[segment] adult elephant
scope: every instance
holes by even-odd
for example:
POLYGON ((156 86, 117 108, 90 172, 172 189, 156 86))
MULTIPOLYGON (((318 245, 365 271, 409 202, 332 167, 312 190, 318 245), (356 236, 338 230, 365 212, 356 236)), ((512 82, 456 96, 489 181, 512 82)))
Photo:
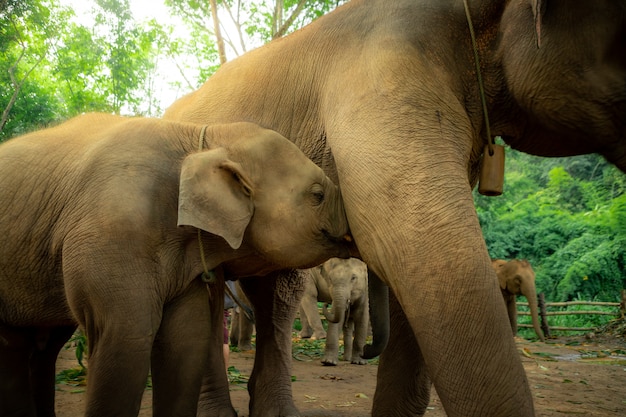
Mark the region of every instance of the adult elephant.
POLYGON ((516 335, 518 330, 516 296, 523 295, 528 300, 534 331, 543 343, 544 337, 539 321, 538 312, 538 304, 535 285, 535 274, 533 269, 528 261, 515 259, 508 261, 500 259, 496 259, 492 261, 492 265, 496 273, 502 294, 507 310, 509 320, 513 334, 516 335))
MULTIPOLYGON (((476 39, 474 48, 462 0, 353 0, 299 31, 227 63, 197 91, 179 100, 166 112, 165 118, 202 122, 248 120, 275 129, 290 139, 340 184, 350 226, 363 261, 392 289, 390 343, 381 358, 372 415, 417 415, 425 413, 431 380, 449 416, 533 416, 532 396, 506 318, 506 312, 476 216, 471 191, 476 182, 482 153, 488 141, 474 52, 479 58, 491 134, 502 136, 512 148, 538 155, 561 156, 598 152, 624 170, 626 166, 626 2, 613 0, 586 2, 502 0, 469 1, 469 10, 476 39)), ((272 393, 252 385, 252 416, 293 414, 290 393, 275 381, 272 393)))

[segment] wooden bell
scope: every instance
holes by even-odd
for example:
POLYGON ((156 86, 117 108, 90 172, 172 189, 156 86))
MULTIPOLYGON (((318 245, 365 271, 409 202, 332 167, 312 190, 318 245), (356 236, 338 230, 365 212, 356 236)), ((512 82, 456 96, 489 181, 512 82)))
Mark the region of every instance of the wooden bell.
POLYGON ((490 196, 497 196, 501 195, 503 191, 505 153, 503 145, 492 144, 491 147, 487 145, 484 150, 480 173, 478 190, 481 195, 490 196), (490 148, 494 151, 490 156, 490 148))

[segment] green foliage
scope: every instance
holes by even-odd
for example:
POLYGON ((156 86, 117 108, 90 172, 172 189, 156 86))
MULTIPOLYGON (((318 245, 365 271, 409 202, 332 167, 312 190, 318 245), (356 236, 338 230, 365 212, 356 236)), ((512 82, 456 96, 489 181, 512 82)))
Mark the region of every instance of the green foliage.
MULTIPOLYGON (((326 339, 301 339, 294 332, 292 340, 292 356, 295 360, 302 361, 309 361, 318 360, 325 355, 325 347, 326 339)), ((377 357, 368 361, 368 363, 376 365, 379 363, 379 358, 377 357)), ((339 356, 343 355, 343 351, 344 347, 342 342, 339 347, 339 356)), ((368 343, 371 343, 371 337, 368 337, 368 343)))
MULTIPOLYGON (((86 386, 87 380, 87 372, 86 368, 82 367, 73 368, 62 370, 56 375, 55 379, 55 383, 58 384, 62 383, 67 385, 74 386, 86 386)), ((77 393, 86 391, 84 388, 73 391, 77 393)))
POLYGON ((300 339, 294 338, 292 346, 292 354, 293 358, 297 360, 304 361, 316 359, 320 358, 324 355, 325 345, 325 339, 319 339, 316 340, 312 339, 300 339))
POLYGON ((491 257, 509 259, 515 258, 528 259, 537 274, 537 292, 544 292, 548 301, 567 301, 579 297, 589 300, 616 301, 622 288, 626 286, 626 175, 597 155, 590 155, 568 158, 540 158, 508 150, 506 166, 504 195, 495 199, 475 194, 476 209, 491 257))
MULTIPOLYGON (((574 314, 570 315, 566 315, 546 316, 550 327, 566 327, 589 328, 600 328, 615 319, 615 316, 609 315, 583 314, 574 314)), ((617 309, 612 307, 589 305, 573 305, 565 307, 551 307, 548 311, 567 311, 571 312, 584 311, 600 311, 613 313, 617 313, 617 309)), ((529 329, 525 328, 519 330, 518 335, 531 340, 538 339, 532 328, 529 329)), ((531 316, 518 316, 518 323, 531 324, 531 316)), ((562 331, 551 330, 551 334, 555 336, 560 334, 571 335, 571 331, 562 332, 562 331)), ((590 301, 586 296, 575 297, 574 301, 590 301)), ((527 308, 518 306, 518 310, 528 310, 527 308)))
MULTIPOLYGON (((136 115, 158 116, 169 102, 160 103, 161 84, 168 84, 182 92, 196 90, 219 66, 219 62, 209 2, 193 0, 165 0, 173 16, 182 19, 185 25, 158 21, 136 22, 130 8, 131 0, 86 0, 92 7, 90 17, 93 21, 82 24, 76 22, 74 10, 60 6, 62 0, 36 0, 28 1, 4 0, 0 9, 0 113, 0 141, 61 121, 84 112, 96 111, 136 115), (164 75, 161 71, 162 67, 174 64, 180 76, 164 75)), ((226 43, 236 55, 299 28, 341 4, 345 0, 285 0, 273 1, 218 0, 218 13, 226 43)))
POLYGON ((57 116, 56 105, 58 101, 54 96, 55 90, 45 75, 45 70, 48 63, 48 55, 55 45, 55 35, 61 29, 63 19, 67 16, 66 12, 43 0, 29 2, 9 2, 6 9, 0 12, 0 110, 2 114, 0 121, 0 141, 12 135, 12 132, 23 133, 46 124, 57 116))
MULTIPOLYGON (((63 383, 67 385, 78 386, 85 386, 87 382, 87 369, 83 361, 87 353, 87 338, 81 330, 77 330, 70 339, 66 345, 66 349, 75 346, 75 354, 80 367, 63 370, 56 374, 55 383, 63 383)), ((79 390, 75 392, 81 392, 85 390, 79 390)))
POLYGON ((82 330, 77 330, 74 334, 70 339, 68 343, 75 345, 76 349, 75 350, 75 354, 80 367, 85 368, 85 366, 83 362, 84 358, 88 355, 88 347, 87 340, 86 336, 82 330))
POLYGON ((242 374, 240 370, 233 366, 229 366, 227 370, 227 376, 230 384, 247 384, 249 381, 249 376, 247 375, 242 374))
POLYGON ((30 2, 9 2, 7 9, 0 13, 0 103, 3 114, 0 126, 0 141, 68 118, 83 112, 96 111, 130 114, 153 115, 162 111, 151 92, 155 87, 153 83, 158 54, 166 40, 162 27, 152 22, 137 24, 131 15, 128 0, 100 0, 93 7, 94 25, 80 25, 74 22, 74 11, 59 6, 59 0, 37 0, 30 2))

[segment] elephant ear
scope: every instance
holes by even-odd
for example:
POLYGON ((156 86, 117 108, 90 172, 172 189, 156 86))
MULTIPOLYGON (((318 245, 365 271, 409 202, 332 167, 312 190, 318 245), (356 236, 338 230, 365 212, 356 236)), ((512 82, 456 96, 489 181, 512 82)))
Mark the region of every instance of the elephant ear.
POLYGON ((545 11, 547 0, 531 0, 531 6, 533 14, 535 27, 536 38, 537 48, 541 48, 541 32, 543 15, 545 11))
POLYGON ((224 238, 233 249, 238 249, 241 245, 245 230, 249 223, 254 211, 254 207, 251 196, 252 190, 251 182, 240 165, 228 159, 227 152, 223 147, 211 150, 192 154, 183 159, 180 176, 178 210, 178 226, 186 225, 195 227, 224 238))
POLYGON ((511 288, 510 292, 517 295, 521 293, 521 288, 523 280, 523 278, 517 273, 516 273, 510 284, 511 288))

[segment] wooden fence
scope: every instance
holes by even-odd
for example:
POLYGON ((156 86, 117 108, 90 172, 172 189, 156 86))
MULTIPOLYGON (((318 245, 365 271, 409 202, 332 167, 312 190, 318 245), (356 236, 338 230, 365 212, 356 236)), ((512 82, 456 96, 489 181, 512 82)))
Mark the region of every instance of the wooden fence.
MULTIPOLYGON (((540 323, 545 336, 549 338, 551 330, 565 331, 588 332, 596 330, 594 326, 587 328, 579 327, 549 326, 548 321, 548 316, 573 315, 607 315, 615 317, 621 316, 624 319, 626 312, 626 290, 622 290, 621 297, 621 302, 598 302, 582 301, 560 302, 550 302, 546 303, 544 297, 543 293, 538 294, 539 314, 540 323), (575 305, 594 306, 615 307, 614 311, 597 311, 589 310, 567 311, 546 311, 551 307, 566 307, 575 305)), ((533 328, 532 324, 518 324, 518 327, 529 328, 533 328)), ((518 311, 518 315, 530 315, 530 311, 518 311)), ((518 302, 517 305, 528 306, 528 303, 518 302)))

